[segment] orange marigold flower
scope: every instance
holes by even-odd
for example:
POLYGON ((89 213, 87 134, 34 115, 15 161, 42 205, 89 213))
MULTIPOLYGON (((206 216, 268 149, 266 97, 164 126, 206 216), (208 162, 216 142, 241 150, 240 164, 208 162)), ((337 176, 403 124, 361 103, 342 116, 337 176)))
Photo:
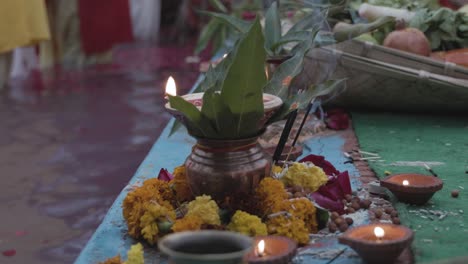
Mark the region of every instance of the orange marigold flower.
POLYGON ((145 181, 141 187, 136 188, 128 193, 123 202, 123 215, 128 227, 128 232, 130 236, 137 239, 141 237, 140 219, 146 211, 146 209, 150 203, 156 203, 167 208, 173 209, 172 204, 162 197, 170 197, 170 193, 163 189, 165 188, 169 188, 167 183, 164 182, 157 179, 151 179, 146 181, 145 181))
POLYGON ((185 166, 180 166, 175 168, 173 173, 174 177, 170 184, 175 191, 176 193, 176 197, 179 202, 183 202, 191 200, 194 198, 186 176, 186 170, 185 166))
POLYGON ((119 255, 117 256, 116 256, 112 258, 110 258, 103 262, 99 262, 98 264, 123 264, 122 260, 121 259, 120 255, 119 255))
POLYGON ((313 203, 309 199, 302 197, 304 198, 299 198, 290 200, 290 206, 287 211, 295 217, 300 219, 304 221, 306 227, 309 233, 318 233, 318 226, 316 213, 316 209, 313 203))
POLYGON ((256 187, 255 194, 256 198, 259 202, 259 206, 258 210, 263 214, 267 214, 275 211, 278 203, 282 203, 288 196, 283 183, 281 181, 274 179, 270 177, 267 177, 262 180, 257 188, 256 187))
POLYGON ((195 215, 189 215, 177 220, 176 220, 173 226, 172 225, 172 230, 175 232, 189 231, 193 231, 200 230, 203 223, 203 219, 195 215))
POLYGON ((307 244, 309 241, 309 234, 308 230, 305 225, 304 221, 298 218, 291 216, 279 215, 270 218, 267 222, 268 233, 272 235, 286 236, 296 241, 298 244, 303 245, 307 244))

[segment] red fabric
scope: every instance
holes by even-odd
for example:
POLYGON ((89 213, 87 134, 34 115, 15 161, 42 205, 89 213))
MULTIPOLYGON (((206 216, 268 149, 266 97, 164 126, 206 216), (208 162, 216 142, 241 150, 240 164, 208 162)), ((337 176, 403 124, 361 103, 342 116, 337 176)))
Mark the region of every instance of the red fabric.
POLYGON ((439 4, 444 7, 446 7, 456 10, 457 8, 457 6, 456 6, 448 0, 439 0, 439 4))
POLYGON ((114 44, 125 42, 129 42, 133 40, 133 34, 130 13, 129 0, 79 0, 78 8, 79 12, 80 22, 81 41, 83 50, 86 54, 90 54, 104 52, 112 48, 114 44))

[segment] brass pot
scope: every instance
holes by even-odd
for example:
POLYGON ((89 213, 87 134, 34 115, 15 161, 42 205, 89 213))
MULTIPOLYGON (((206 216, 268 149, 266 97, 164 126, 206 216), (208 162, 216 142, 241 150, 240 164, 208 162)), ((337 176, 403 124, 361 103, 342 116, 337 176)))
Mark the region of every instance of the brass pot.
POLYGON ((257 141, 258 137, 235 140, 225 140, 197 139, 197 144, 192 148, 192 152, 187 158, 185 163, 187 178, 193 193, 196 196, 205 194, 212 196, 213 199, 221 201, 228 197, 240 197, 251 194, 256 187, 263 178, 270 173, 271 167, 271 161, 265 154, 263 150, 257 141))

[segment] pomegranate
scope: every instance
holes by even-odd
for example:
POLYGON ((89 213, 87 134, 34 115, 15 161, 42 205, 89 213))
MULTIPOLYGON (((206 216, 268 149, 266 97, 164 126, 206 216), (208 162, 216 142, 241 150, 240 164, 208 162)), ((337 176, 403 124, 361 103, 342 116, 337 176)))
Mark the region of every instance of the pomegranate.
POLYGON ((415 28, 406 28, 391 32, 385 39, 383 45, 386 47, 392 48, 424 56, 429 56, 431 52, 430 44, 424 33, 419 30, 415 28))

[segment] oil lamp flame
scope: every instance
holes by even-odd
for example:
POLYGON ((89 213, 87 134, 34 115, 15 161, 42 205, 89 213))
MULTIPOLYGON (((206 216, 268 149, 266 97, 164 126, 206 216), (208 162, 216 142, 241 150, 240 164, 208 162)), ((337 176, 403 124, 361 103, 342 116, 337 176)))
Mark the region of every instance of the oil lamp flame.
POLYGON ((266 241, 262 240, 258 243, 257 248, 257 255, 261 257, 264 256, 265 252, 265 242, 266 241))
POLYGON ((374 233, 378 240, 380 240, 384 237, 385 233, 384 229, 380 227, 375 227, 374 229, 374 233))
POLYGON ((173 77, 171 76, 170 76, 167 81, 166 85, 165 92, 167 95, 176 96, 177 94, 175 81, 173 77))
POLYGON ((403 180, 402 184, 405 186, 408 186, 409 185, 409 181, 407 180, 403 180))

